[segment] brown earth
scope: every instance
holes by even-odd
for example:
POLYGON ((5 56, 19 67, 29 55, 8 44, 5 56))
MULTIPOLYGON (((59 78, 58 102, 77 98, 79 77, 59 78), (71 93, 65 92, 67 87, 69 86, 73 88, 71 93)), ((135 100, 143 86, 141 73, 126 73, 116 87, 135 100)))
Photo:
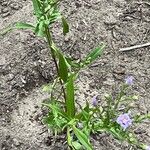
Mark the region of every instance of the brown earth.
MULTIPOLYGON (((126 52, 119 52, 119 48, 146 43, 150 41, 150 0, 80 0, 76 1, 72 0, 64 0, 61 4, 60 8, 69 21, 71 32, 64 38, 62 34, 59 23, 55 25, 55 33, 54 37, 57 44, 64 52, 69 54, 76 58, 82 57, 93 48, 97 46, 101 41, 107 44, 106 48, 102 57, 100 58, 87 69, 81 72, 78 82, 79 91, 78 96, 81 102, 86 99, 90 100, 93 95, 98 94, 101 103, 104 94, 114 92, 124 80, 127 75, 133 75, 135 79, 133 88, 133 92, 139 95, 139 101, 135 102, 138 108, 138 112, 145 113, 149 111, 150 103, 150 47, 141 48, 126 52)), ((2 150, 29 150, 66 149, 64 135, 60 136, 56 139, 48 132, 41 122, 42 117, 45 110, 41 108, 41 102, 49 96, 41 91, 41 86, 46 83, 50 82, 54 77, 53 63, 49 57, 49 52, 44 41, 33 34, 29 31, 16 30, 0 37, 0 146, 2 150)), ((18 21, 34 22, 34 18, 32 14, 32 6, 30 0, 0 0, 0 29, 18 21)), ((95 150, 110 150, 108 149, 118 150, 125 149, 123 150, 134 149, 126 143, 119 143, 110 136, 105 134, 94 135, 92 140, 95 150)), ((150 144, 150 123, 146 122, 134 128, 139 139, 146 144, 150 144)))

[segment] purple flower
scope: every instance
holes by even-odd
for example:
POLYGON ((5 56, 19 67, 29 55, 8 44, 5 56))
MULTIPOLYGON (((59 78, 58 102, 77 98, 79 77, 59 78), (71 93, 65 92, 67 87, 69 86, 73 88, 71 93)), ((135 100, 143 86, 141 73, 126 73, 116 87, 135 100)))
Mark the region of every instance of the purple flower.
POLYGON ((132 85, 133 83, 134 77, 133 76, 129 76, 125 79, 125 83, 128 85, 132 85))
POLYGON ((95 107, 98 105, 97 96, 97 95, 93 97, 92 100, 92 105, 95 107))
POLYGON ((130 118, 128 113, 124 113, 126 114, 121 114, 117 119, 117 123, 120 124, 121 128, 122 126, 125 131, 127 127, 128 128, 132 123, 132 120, 130 118))
POLYGON ((150 150, 150 146, 146 146, 145 149, 146 150, 150 150))

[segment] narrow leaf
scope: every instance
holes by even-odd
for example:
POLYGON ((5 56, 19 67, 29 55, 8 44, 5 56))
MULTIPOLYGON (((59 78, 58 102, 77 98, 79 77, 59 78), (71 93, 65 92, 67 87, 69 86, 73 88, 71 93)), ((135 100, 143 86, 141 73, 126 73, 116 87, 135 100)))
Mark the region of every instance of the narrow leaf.
POLYGON ((70 134, 70 128, 68 126, 67 131, 67 137, 68 145, 71 146, 72 146, 72 138, 70 134))
POLYGON ((76 61, 71 58, 67 57, 65 57, 67 61, 67 62, 71 67, 78 68, 79 70, 80 66, 79 62, 76 61))
POLYGON ((66 103, 67 113, 70 117, 74 117, 75 113, 75 104, 74 95, 75 97, 74 92, 74 76, 76 75, 72 74, 69 76, 69 77, 68 81, 66 85, 66 103))
POLYGON ((73 147, 77 150, 82 150, 82 145, 77 141, 73 141, 72 143, 73 147))
POLYGON ((102 54, 102 50, 104 49, 105 45, 104 44, 100 47, 98 47, 93 50, 91 51, 93 52, 90 52, 82 63, 85 65, 87 65, 94 61, 95 59, 96 61, 96 58, 102 54))
POLYGON ((37 18, 41 17, 42 11, 41 13, 41 9, 40 6, 41 8, 40 3, 38 0, 32 0, 33 5, 35 14, 37 17, 37 18))
POLYGON ((61 15, 58 11, 57 13, 52 13, 54 14, 50 15, 49 22, 49 24, 53 24, 55 22, 59 19, 61 19, 61 15))
POLYGON ((36 35, 41 37, 45 37, 45 22, 44 21, 40 21, 42 22, 38 23, 35 29, 35 31, 36 35))
POLYGON ((90 52, 86 58, 88 60, 90 57, 92 59, 94 57, 100 54, 101 54, 102 51, 104 47, 104 45, 100 46, 102 47, 98 47, 94 49, 90 52))
POLYGON ((59 53, 59 74, 60 78, 65 82, 63 83, 66 83, 68 78, 68 69, 67 62, 64 56, 62 55, 64 54, 59 53))
POLYGON ((123 134, 121 134, 118 132, 112 127, 113 128, 111 128, 108 130, 112 135, 120 140, 121 140, 125 139, 123 138, 123 134))
POLYGON ((35 27, 32 25, 27 23, 19 22, 15 24, 15 28, 20 29, 28 29, 35 30, 35 27))
POLYGON ((45 85, 42 87, 42 91, 45 92, 46 92, 50 93, 53 89, 52 84, 46 84, 48 85, 45 85))
POLYGON ((62 18, 62 22, 63 30, 63 34, 66 35, 69 31, 69 26, 65 18, 63 16, 62 18))
POLYGON ((36 28, 32 25, 27 23, 20 22, 18 22, 5 28, 0 31, 0 35, 4 35, 9 32, 15 29, 31 29, 33 32, 35 29, 36 28))
POLYGON ((74 126, 72 126, 72 128, 76 136, 83 146, 88 150, 93 150, 91 143, 89 141, 87 136, 80 130, 74 126))
POLYGON ((46 106, 55 111, 67 120, 69 121, 70 119, 68 115, 62 110, 57 106, 56 106, 52 104, 41 103, 45 106, 46 106))

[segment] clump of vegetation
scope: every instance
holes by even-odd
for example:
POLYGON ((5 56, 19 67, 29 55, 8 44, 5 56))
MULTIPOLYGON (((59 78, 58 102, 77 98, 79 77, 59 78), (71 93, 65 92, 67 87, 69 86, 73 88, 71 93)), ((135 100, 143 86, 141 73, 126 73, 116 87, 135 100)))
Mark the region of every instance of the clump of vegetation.
POLYGON ((129 113, 133 110, 130 104, 133 100, 137 100, 137 95, 129 95, 127 94, 131 87, 134 82, 134 78, 132 76, 128 76, 123 84, 120 88, 120 91, 115 98, 111 94, 105 95, 105 104, 99 106, 96 94, 92 100, 92 106, 87 100, 85 106, 80 106, 78 110, 75 105, 77 104, 75 94, 75 81, 77 78, 80 71, 81 70, 89 65, 101 55, 105 45, 103 44, 92 50, 86 57, 81 60, 76 61, 69 57, 64 54, 57 46, 53 41, 52 32, 52 26, 56 21, 61 19, 63 30, 63 34, 66 35, 69 31, 69 26, 64 16, 60 12, 58 8, 59 0, 32 0, 34 10, 34 14, 37 20, 35 25, 19 22, 8 28, 2 32, 3 34, 10 30, 15 29, 29 29, 33 31, 36 35, 41 37, 46 40, 57 71, 57 76, 53 83, 44 86, 44 91, 48 91, 50 94, 49 102, 42 104, 49 108, 49 113, 44 117, 43 121, 55 134, 55 135, 65 131, 69 148, 77 150, 85 149, 90 150, 94 149, 90 141, 90 134, 95 133, 106 132, 113 135, 117 139, 121 141, 126 141, 142 149, 150 150, 150 147, 138 141, 135 134, 129 128, 134 124, 139 123, 145 119, 150 118, 150 114, 140 115, 136 115, 134 116, 129 113), (59 85, 60 92, 58 96, 56 90, 59 85), (124 109, 120 109, 120 106, 124 106, 124 109))

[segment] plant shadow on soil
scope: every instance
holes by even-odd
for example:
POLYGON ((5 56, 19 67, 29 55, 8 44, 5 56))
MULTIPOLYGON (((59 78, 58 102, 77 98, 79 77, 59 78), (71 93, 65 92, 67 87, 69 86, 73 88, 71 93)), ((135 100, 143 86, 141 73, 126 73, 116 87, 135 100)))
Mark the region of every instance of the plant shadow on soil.
MULTIPOLYGON (((70 33, 64 38, 58 22, 54 27, 54 37, 57 44, 65 53, 69 54, 76 59, 84 57, 91 49, 95 47, 101 42, 107 43, 107 46, 102 57, 95 62, 87 69, 82 71, 77 82, 79 88, 78 97, 82 103, 86 98, 90 101, 91 97, 98 93, 100 101, 105 93, 114 92, 124 80, 125 76, 132 75, 135 77, 135 83, 133 87, 133 92, 139 95, 139 100, 135 104, 138 108, 135 112, 145 113, 149 110, 150 102, 150 54, 149 47, 133 50, 128 52, 120 53, 118 48, 126 47, 138 44, 142 44, 150 41, 150 4, 148 0, 134 0, 130 1, 126 0, 93 0, 81 0, 77 1, 71 0, 64 0, 61 6, 61 10, 68 19, 70 26, 70 33)), ((1 37, 0 38, 0 124, 0 149, 5 150, 32 150, 61 149, 66 149, 65 135, 61 135, 56 139, 48 132, 41 122, 43 114, 45 114, 45 110, 41 106, 41 102, 48 97, 49 95, 41 92, 41 86, 53 80, 55 72, 52 61, 49 57, 49 52, 44 41, 34 35, 29 31, 16 31, 16 30, 1 37)), ((35 20, 32 14, 32 6, 30 0, 0 0, 0 29, 17 21, 24 21, 31 22, 35 20)), ((100 134, 92 136, 92 141, 95 150, 105 150, 109 149, 120 150, 122 149, 127 150, 131 148, 126 142, 120 143, 107 134, 100 134)), ((148 122, 134 128, 138 138, 146 143, 150 143, 150 131, 148 122)))

